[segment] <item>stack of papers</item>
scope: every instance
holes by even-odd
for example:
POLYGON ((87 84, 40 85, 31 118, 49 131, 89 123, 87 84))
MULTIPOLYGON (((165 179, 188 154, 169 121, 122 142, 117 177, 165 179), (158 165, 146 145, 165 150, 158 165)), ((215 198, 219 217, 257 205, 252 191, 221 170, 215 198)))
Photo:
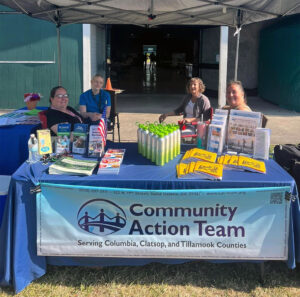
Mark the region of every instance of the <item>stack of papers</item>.
POLYGON ((35 114, 29 114, 28 116, 28 110, 17 110, 10 113, 4 114, 0 116, 0 126, 15 125, 20 125, 18 124, 27 125, 35 125, 40 123, 39 117, 35 114))
POLYGON ((217 161, 218 164, 222 164, 224 167, 224 169, 239 169, 238 166, 238 160, 239 156, 235 155, 230 155, 226 154, 221 156, 220 156, 217 161))
POLYGON ((210 162, 214 163, 215 162, 217 158, 217 154, 209 151, 197 148, 193 148, 195 149, 188 150, 183 157, 181 161, 183 163, 187 163, 199 161, 203 161, 210 162))
POLYGON ((126 149, 108 149, 106 152, 99 165, 98 172, 98 174, 118 174, 120 170, 120 167, 124 158, 125 153, 126 149))
POLYGON ((266 173, 266 169, 264 161, 259 161, 249 157, 233 155, 229 155, 225 154, 227 155, 223 155, 218 158, 217 163, 223 165, 225 169, 248 170, 246 171, 248 171, 260 173, 266 173))
POLYGON ((185 163, 179 163, 176 168, 177 170, 177 176, 178 178, 189 179, 197 178, 201 179, 218 180, 222 180, 223 172, 223 165, 214 163, 199 161, 195 162, 191 162, 187 164, 185 163))
POLYGON ((94 168, 97 166, 98 162, 96 161, 91 161, 75 159, 71 157, 63 157, 57 161, 49 167, 49 174, 58 174, 71 175, 88 176, 92 175, 94 168))

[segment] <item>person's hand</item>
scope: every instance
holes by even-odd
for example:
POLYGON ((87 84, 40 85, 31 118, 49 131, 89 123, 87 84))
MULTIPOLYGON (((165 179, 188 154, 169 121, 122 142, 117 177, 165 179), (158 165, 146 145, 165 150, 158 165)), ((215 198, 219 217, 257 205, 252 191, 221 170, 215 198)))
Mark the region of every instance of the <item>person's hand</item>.
POLYGON ((187 118, 185 118, 181 121, 184 121, 182 122, 186 124, 187 123, 191 123, 192 122, 191 119, 187 118))
POLYGON ((161 114, 159 118, 159 122, 161 123, 162 122, 166 119, 167 115, 165 114, 161 114))
POLYGON ((90 115, 90 119, 93 121, 97 121, 101 119, 101 114, 97 113, 93 113, 90 115))

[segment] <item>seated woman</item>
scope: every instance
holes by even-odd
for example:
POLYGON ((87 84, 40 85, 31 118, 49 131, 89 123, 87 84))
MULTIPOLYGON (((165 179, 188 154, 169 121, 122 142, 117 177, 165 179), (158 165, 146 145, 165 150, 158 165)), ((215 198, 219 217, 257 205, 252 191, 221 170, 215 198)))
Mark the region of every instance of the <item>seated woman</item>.
POLYGON ((69 99, 67 92, 65 88, 61 86, 57 86, 52 89, 50 93, 50 101, 51 105, 47 111, 47 123, 48 127, 51 131, 51 134, 56 135, 57 131, 58 124, 63 123, 70 123, 72 126, 72 131, 74 123, 83 123, 83 119, 81 115, 74 109, 68 105, 69 99))
POLYGON ((200 78, 195 77, 190 79, 190 80, 187 84, 186 89, 188 94, 184 98, 181 104, 178 108, 171 112, 162 114, 159 118, 159 122, 163 122, 167 116, 183 115, 185 123, 191 123, 197 121, 201 119, 202 113, 204 121, 210 120, 211 108, 210 101, 206 96, 202 94, 205 90, 205 86, 203 82, 200 78))
POLYGON ((227 109, 228 110, 233 109, 247 111, 252 111, 250 107, 247 104, 247 102, 245 92, 241 82, 239 81, 230 81, 227 86, 226 95, 226 100, 228 105, 227 105, 221 108, 223 109, 227 109))

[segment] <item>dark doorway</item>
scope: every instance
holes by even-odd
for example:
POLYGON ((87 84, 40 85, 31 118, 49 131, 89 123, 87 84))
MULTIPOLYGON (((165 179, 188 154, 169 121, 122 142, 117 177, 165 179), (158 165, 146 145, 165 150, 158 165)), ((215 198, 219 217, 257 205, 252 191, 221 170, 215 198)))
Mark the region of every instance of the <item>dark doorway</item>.
POLYGON ((188 78, 186 71, 186 64, 193 64, 193 76, 198 75, 199 47, 200 27, 182 26, 161 26, 158 28, 145 28, 127 25, 112 25, 110 34, 111 40, 111 78, 114 85, 121 89, 125 89, 127 93, 167 93, 172 94, 185 92, 185 85, 188 78))

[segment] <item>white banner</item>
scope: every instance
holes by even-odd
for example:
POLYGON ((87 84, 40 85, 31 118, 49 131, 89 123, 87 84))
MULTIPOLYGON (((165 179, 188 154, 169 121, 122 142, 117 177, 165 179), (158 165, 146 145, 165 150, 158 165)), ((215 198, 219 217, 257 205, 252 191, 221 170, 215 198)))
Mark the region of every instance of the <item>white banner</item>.
POLYGON ((184 190, 168 191, 117 189, 63 185, 41 184, 42 192, 37 195, 37 245, 38 255, 49 256, 129 257, 216 259, 252 259, 283 260, 287 259, 289 215, 290 202, 285 199, 285 194, 290 187, 243 189, 184 190))

